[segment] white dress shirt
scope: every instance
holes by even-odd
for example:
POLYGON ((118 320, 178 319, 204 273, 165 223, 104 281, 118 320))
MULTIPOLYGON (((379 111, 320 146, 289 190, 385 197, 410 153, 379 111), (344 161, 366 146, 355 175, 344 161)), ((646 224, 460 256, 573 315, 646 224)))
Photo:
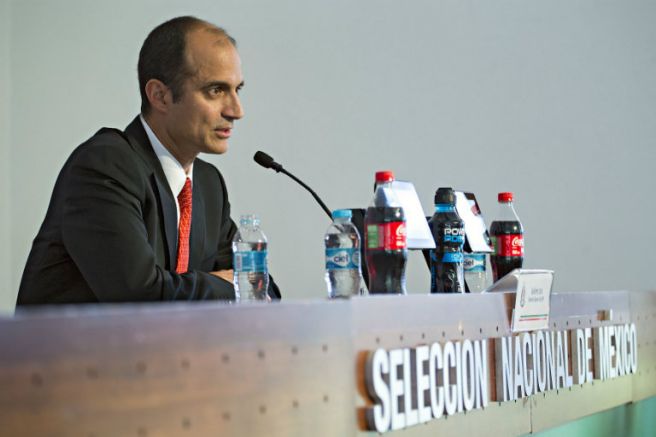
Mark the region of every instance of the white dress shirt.
POLYGON ((160 162, 170 188, 176 199, 177 222, 179 226, 180 214, 180 207, 177 198, 184 186, 188 176, 193 186, 193 162, 190 167, 188 175, 177 159, 168 151, 154 133, 141 114, 140 119, 155 153, 160 162))

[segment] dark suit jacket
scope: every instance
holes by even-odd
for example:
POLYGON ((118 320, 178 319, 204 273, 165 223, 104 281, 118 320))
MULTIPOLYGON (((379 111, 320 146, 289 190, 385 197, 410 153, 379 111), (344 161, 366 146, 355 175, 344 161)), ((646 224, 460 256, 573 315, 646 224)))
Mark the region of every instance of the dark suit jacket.
POLYGON ((199 159, 195 160, 193 168, 193 198, 189 273, 175 274, 177 247, 177 224, 176 201, 138 116, 123 132, 105 127, 74 151, 64 166, 57 180, 45 219, 35 239, 23 275, 16 305, 55 303, 108 302, 215 299, 234 299, 235 293, 232 284, 207 272, 232 268, 231 241, 237 229, 230 217, 230 206, 224 180, 216 167, 199 159))

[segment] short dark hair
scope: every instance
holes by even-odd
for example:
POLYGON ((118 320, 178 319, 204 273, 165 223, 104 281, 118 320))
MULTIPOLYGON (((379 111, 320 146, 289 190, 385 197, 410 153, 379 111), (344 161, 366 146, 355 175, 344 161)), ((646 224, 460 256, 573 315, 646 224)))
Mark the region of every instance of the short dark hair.
POLYGON ((236 41, 223 29, 208 22, 192 16, 180 16, 167 21, 159 25, 150 32, 143 44, 140 51, 138 63, 138 75, 141 98, 141 111, 145 116, 151 108, 145 90, 146 83, 153 78, 161 81, 171 89, 173 100, 177 102, 182 95, 185 80, 193 74, 185 59, 186 36, 190 31, 204 27, 225 37, 236 48, 236 41))

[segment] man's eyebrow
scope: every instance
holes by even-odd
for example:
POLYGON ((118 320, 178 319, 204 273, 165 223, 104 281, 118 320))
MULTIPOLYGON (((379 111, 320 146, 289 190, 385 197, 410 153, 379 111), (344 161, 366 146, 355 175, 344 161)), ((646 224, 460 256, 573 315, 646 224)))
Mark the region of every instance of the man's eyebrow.
MULTIPOLYGON (((217 87, 225 89, 229 89, 231 86, 228 82, 222 81, 212 81, 207 83, 202 86, 203 89, 207 89, 217 87)), ((236 88, 239 89, 243 87, 244 85, 244 81, 243 81, 238 84, 236 88)))

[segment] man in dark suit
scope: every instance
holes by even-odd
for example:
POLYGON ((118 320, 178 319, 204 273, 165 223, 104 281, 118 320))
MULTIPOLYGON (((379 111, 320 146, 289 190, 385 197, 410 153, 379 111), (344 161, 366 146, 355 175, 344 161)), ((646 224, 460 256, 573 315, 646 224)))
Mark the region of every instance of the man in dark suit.
MULTIPOLYGON (((162 24, 151 32, 142 46, 138 66, 142 103, 141 114, 123 131, 104 128, 74 151, 64 166, 57 180, 45 219, 36 237, 23 274, 17 301, 18 305, 53 303, 107 302, 215 299, 234 299, 231 241, 236 231, 223 178, 215 167, 197 158, 198 153, 225 153, 235 120, 244 116, 239 96, 243 81, 240 60, 234 40, 223 29, 192 17, 179 17, 162 24)), ((280 297, 276 286, 270 295, 280 297)))

